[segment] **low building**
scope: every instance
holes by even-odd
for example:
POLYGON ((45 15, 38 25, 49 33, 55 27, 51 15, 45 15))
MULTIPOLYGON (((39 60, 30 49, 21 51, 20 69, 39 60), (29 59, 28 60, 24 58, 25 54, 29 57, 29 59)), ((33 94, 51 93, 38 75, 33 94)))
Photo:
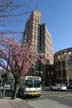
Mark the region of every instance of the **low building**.
POLYGON ((54 54, 54 62, 55 66, 56 78, 57 83, 66 83, 68 85, 72 83, 72 48, 66 48, 68 49, 64 49, 59 51, 54 54))

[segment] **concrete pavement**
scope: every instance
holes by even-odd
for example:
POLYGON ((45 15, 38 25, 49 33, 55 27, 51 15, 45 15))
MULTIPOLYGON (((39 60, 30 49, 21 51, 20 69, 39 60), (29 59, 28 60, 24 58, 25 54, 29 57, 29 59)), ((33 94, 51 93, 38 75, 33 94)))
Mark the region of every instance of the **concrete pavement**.
POLYGON ((33 108, 31 105, 27 104, 24 100, 18 99, 14 100, 4 99, 0 99, 0 108, 33 108))
POLYGON ((29 101, 25 101, 20 99, 12 100, 5 98, 7 99, 0 99, 0 108, 72 108, 72 107, 67 106, 63 104, 59 103, 58 102, 47 99, 42 100, 38 100, 32 101, 33 100, 29 101))

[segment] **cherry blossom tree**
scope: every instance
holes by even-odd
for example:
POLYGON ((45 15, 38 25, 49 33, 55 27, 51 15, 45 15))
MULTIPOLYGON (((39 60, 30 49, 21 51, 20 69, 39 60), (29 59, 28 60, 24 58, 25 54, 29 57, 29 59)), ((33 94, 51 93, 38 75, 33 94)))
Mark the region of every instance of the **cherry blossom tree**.
POLYGON ((17 88, 17 86, 19 82, 20 77, 23 75, 25 76, 31 66, 36 62, 38 55, 36 51, 34 51, 34 50, 30 44, 30 43, 25 42, 24 44, 19 43, 18 44, 14 38, 13 38, 4 37, 0 38, 0 66, 8 72, 12 72, 15 80, 14 89, 14 90, 13 94, 12 99, 16 98, 17 88))

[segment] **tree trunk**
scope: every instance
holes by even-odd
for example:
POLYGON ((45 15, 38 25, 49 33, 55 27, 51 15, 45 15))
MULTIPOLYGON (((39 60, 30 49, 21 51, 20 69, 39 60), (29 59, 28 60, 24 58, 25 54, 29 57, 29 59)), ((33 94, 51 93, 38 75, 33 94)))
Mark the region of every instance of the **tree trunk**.
POLYGON ((3 87, 2 98, 6 97, 5 96, 5 84, 4 82, 3 87))
POLYGON ((15 81, 13 94, 12 97, 12 99, 16 99, 17 91, 17 89, 18 83, 15 81))

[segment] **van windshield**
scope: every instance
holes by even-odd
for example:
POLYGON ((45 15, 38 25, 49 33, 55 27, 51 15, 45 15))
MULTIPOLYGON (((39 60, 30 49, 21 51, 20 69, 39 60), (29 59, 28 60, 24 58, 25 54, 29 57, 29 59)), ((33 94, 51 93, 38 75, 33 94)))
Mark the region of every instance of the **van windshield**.
POLYGON ((40 87, 41 83, 42 82, 38 80, 34 80, 34 87, 40 87))
POLYGON ((29 87, 33 87, 33 81, 31 80, 26 80, 25 82, 25 86, 29 87))
POLYGON ((30 88, 33 87, 40 87, 41 83, 41 81, 37 80, 26 80, 25 82, 25 86, 30 87, 30 88))

